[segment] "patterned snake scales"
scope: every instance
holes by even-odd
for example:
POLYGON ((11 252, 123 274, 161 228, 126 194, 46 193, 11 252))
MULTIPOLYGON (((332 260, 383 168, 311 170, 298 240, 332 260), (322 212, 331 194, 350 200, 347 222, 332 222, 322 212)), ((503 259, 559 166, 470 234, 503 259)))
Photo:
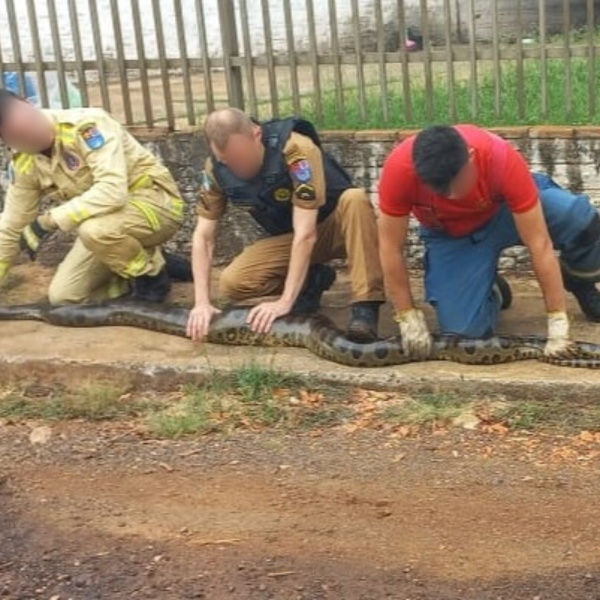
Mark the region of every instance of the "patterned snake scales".
MULTIPOLYGON (((289 316, 278 319, 269 334, 261 335, 251 332, 246 323, 249 307, 227 309, 212 322, 207 341, 218 344, 278 347, 298 347, 305 348, 322 358, 345 365, 359 367, 375 367, 404 364, 412 361, 403 352, 400 336, 396 336, 365 344, 351 342, 326 316, 289 316)), ((184 308, 152 306, 125 301, 94 305, 73 305, 54 307, 39 304, 6 306, 0 306, 0 320, 33 320, 59 326, 75 327, 128 326, 185 337, 189 310, 184 308)), ((501 335, 486 339, 463 339, 453 336, 435 335, 433 349, 429 360, 444 360, 467 364, 486 365, 533 359, 547 360, 542 356, 546 339, 539 336, 523 336, 501 335)), ((546 361, 556 365, 596 369, 600 369, 600 345, 576 342, 577 356, 573 358, 546 361)))

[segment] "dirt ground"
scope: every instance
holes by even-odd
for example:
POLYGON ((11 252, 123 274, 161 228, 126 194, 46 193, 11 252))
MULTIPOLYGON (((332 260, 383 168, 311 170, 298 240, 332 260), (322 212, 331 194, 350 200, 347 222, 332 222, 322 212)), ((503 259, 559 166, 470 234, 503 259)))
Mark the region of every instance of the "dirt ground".
POLYGON ((556 438, 542 439, 533 456, 523 451, 524 437, 457 432, 393 441, 374 431, 352 436, 334 430, 323 435, 238 434, 226 437, 210 436, 196 442, 153 441, 127 425, 97 426, 76 423, 56 425, 48 444, 34 446, 28 441, 29 425, 0 426, 1 483, 0 597, 10 600, 50 599, 75 600, 149 598, 162 600, 191 598, 251 600, 275 599, 404 600, 511 600, 596 600, 600 593, 600 521, 598 463, 595 453, 558 463, 549 461, 556 438))
MULTIPOLYGON (((189 598, 252 600, 596 600, 600 597, 600 435, 589 433, 441 429, 406 438, 370 428, 353 432, 340 427, 311 431, 240 431, 181 440, 159 440, 130 420, 107 423, 0 420, 0 598, 8 600, 88 600, 137 598, 176 600, 189 598), (39 426, 50 427, 48 441, 30 438, 39 426)), ((102 330, 63 330, 34 323, 0 323, 3 366, 19 358, 35 358, 68 377, 84 361, 119 364, 125 372, 143 358, 147 367, 168 364, 190 365, 201 359, 214 369, 249 357, 208 347, 199 352, 187 340, 121 328, 102 330)), ((584 380, 597 390, 598 375, 529 363, 476 372, 451 366, 421 365, 409 372, 416 378, 479 378, 486 386, 494 376, 501 385, 529 377, 550 386, 570 385, 574 412, 580 400, 576 384, 584 380)), ((543 331, 543 312, 537 289, 531 280, 512 281, 518 298, 502 323, 504 331, 543 331)), ((2 302, 32 301, 43 297, 52 270, 26 265, 16 268, 2 302)), ((322 374, 337 368, 298 350, 278 357, 278 366, 318 368, 322 374)), ((326 311, 343 323, 348 281, 342 272, 339 286, 326 295, 326 311)), ((600 340, 600 326, 576 321, 577 337, 600 340)), ((190 286, 177 286, 173 301, 190 302, 190 286)), ((382 331, 390 330, 389 319, 383 318, 382 331)))

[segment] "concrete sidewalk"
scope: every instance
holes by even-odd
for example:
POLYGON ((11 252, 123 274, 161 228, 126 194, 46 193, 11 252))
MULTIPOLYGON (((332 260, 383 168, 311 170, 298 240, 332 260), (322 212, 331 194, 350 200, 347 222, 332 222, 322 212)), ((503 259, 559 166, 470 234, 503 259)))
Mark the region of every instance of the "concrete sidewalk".
MULTIPOLYGON (((453 390, 463 393, 517 395, 572 398, 579 401, 600 398, 600 371, 551 367, 535 360, 496 366, 469 366, 452 363, 432 362, 373 369, 355 369, 322 360, 302 349, 247 348, 200 344, 167 335, 127 328, 67 329, 30 322, 0 322, 0 368, 5 377, 12 376, 66 377, 128 374, 161 385, 172 385, 180 381, 196 380, 216 370, 229 370, 251 362, 300 374, 316 381, 340 382, 368 387, 416 390, 453 390)), ((531 280, 512 280, 514 294, 513 307, 504 313, 500 333, 545 334, 545 311, 537 283, 531 280)), ((15 268, 8 290, 4 291, 0 301, 6 305, 43 299, 52 271, 43 267, 24 265, 15 268)), ((349 285, 346 273, 342 271, 334 288, 326 294, 323 311, 343 327, 348 316, 349 285)), ((570 308, 573 319, 573 335, 576 339, 600 343, 600 325, 585 322, 573 301, 570 308)), ((191 303, 191 284, 179 284, 173 292, 173 301, 191 303)), ((396 331, 387 305, 382 314, 380 333, 389 336, 396 331)), ((433 331, 435 327, 435 315, 427 310, 433 331)), ((419 276, 414 277, 417 295, 421 290, 419 276)))

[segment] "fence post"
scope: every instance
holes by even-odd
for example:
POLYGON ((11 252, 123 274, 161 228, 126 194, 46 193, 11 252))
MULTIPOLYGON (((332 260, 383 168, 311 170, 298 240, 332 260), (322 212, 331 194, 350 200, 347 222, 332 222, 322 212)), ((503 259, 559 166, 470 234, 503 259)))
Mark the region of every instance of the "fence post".
POLYGON ((241 66, 236 66, 232 65, 232 57, 239 58, 239 47, 236 26, 236 18, 234 0, 219 0, 218 4, 222 43, 223 60, 229 104, 243 110, 244 108, 244 97, 242 73, 241 66))

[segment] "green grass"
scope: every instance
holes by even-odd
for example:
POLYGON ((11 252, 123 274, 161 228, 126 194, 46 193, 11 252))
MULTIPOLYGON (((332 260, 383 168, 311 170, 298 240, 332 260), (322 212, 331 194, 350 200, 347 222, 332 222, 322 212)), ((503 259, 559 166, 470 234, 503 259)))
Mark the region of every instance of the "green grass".
POLYGON ((230 375, 215 373, 203 385, 186 388, 182 401, 174 405, 165 407, 151 414, 148 419, 148 427, 152 433, 161 437, 176 438, 192 434, 201 435, 213 432, 225 432, 241 428, 258 430, 266 428, 301 429, 307 430, 340 422, 346 412, 343 405, 335 401, 344 390, 323 389, 319 391, 312 391, 305 381, 300 378, 271 368, 251 363, 235 369, 230 375), (332 402, 325 401, 323 391, 327 393, 332 402), (304 398, 304 402, 296 401, 297 397, 304 398), (319 399, 313 405, 310 398, 319 399))
MULTIPOLYGON (((537 60, 525 60, 523 86, 519 80, 516 64, 511 61, 503 61, 501 83, 502 113, 496 115, 494 77, 489 67, 480 73, 478 80, 478 95, 479 109, 477 117, 473 117, 470 85, 467 77, 457 77, 454 87, 457 110, 456 122, 473 122, 482 126, 500 126, 546 124, 600 124, 600 116, 595 106, 594 116, 591 120, 588 96, 588 60, 574 57, 571 61, 572 102, 571 114, 567 113, 565 94, 566 70, 564 61, 556 59, 548 60, 547 67, 548 97, 548 113, 545 117, 542 110, 541 65, 537 60), (523 116, 519 115, 518 92, 522 87, 525 95, 525 112, 523 116)), ((450 123, 448 82, 445 74, 435 73, 433 92, 433 115, 427 114, 427 92, 421 80, 412 82, 411 95, 413 114, 411 119, 406 118, 402 88, 398 79, 391 78, 388 87, 389 122, 385 120, 382 106, 381 85, 370 84, 367 90, 365 119, 361 114, 357 87, 344 89, 345 110, 343 115, 338 114, 335 92, 329 89, 323 93, 323 117, 319 118, 312 96, 303 99, 303 116, 314 121, 320 127, 326 129, 371 129, 423 127, 435 123, 450 123)), ((284 100, 281 104, 281 114, 293 112, 291 102, 284 100)), ((596 64, 595 81, 600 81, 600 59, 596 64)))
POLYGON ((137 416, 146 410, 146 403, 141 400, 128 398, 127 388, 120 385, 88 383, 75 390, 61 390, 47 397, 28 397, 23 393, 15 391, 0 401, 0 418, 13 419, 33 419, 54 420, 83 419, 91 421, 100 421, 137 416))

